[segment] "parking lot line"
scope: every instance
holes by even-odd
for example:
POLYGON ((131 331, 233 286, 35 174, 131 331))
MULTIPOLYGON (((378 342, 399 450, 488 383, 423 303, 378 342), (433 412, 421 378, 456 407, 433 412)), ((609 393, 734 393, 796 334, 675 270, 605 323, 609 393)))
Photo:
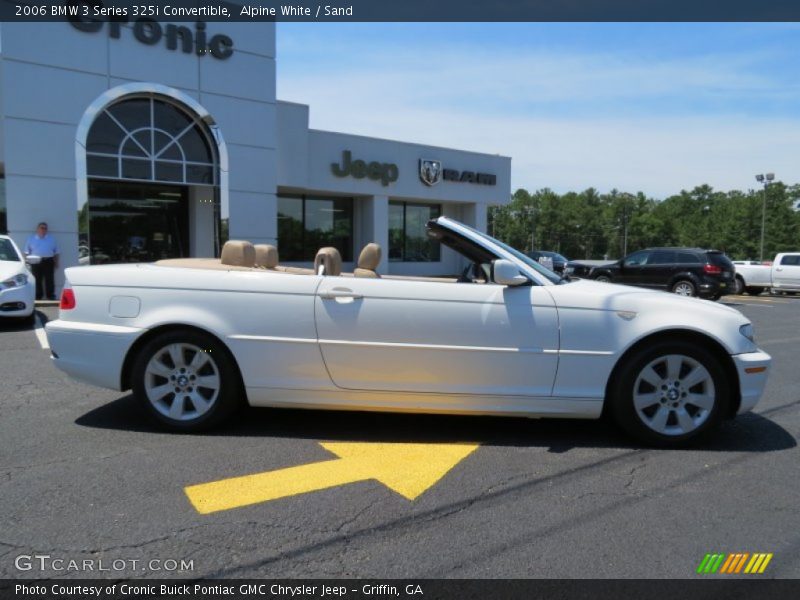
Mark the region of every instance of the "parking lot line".
POLYGON ((49 344, 43 324, 41 317, 37 312, 35 319, 35 323, 34 332, 41 347, 46 350, 50 348, 49 344))

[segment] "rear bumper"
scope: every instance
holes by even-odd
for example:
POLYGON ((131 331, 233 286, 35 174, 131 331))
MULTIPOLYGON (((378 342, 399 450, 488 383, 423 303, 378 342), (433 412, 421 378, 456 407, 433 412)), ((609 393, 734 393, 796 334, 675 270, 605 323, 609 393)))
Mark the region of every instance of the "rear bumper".
POLYGON ((768 354, 760 350, 755 352, 735 355, 732 357, 738 373, 741 395, 741 403, 737 414, 741 414, 750 410, 757 404, 763 394, 772 360, 768 354))
POLYGON ((734 280, 727 280, 723 281, 706 279, 701 281, 698 287, 698 295, 705 297, 709 297, 719 295, 727 295, 735 292, 734 280))
POLYGON ((74 378, 89 384, 121 391, 121 372, 123 363, 128 351, 134 342, 144 330, 137 328, 57 320, 46 323, 46 332, 55 366, 74 378))

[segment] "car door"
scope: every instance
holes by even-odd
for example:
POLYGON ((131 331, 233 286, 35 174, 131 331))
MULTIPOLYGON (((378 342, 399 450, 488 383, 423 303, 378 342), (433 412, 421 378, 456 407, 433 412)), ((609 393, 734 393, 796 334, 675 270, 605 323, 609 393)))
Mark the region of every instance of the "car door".
POLYGON ((774 284, 782 288, 800 289, 800 254, 783 254, 777 264, 773 266, 773 276, 774 284))
POLYGON ((641 285, 656 289, 667 289, 673 276, 677 270, 676 259, 676 252, 668 250, 655 250, 650 253, 645 264, 642 268, 641 285))
POLYGON ((650 255, 650 251, 644 250, 629 255, 621 262, 618 276, 615 278, 614 282, 630 285, 642 285, 644 276, 644 268, 648 261, 650 255))
POLYGON ((550 396, 558 362, 559 331, 556 309, 551 296, 544 286, 507 287, 490 283, 456 283, 407 279, 326 277, 320 285, 315 302, 315 315, 321 352, 335 386, 346 389, 417 393, 537 396, 550 396))

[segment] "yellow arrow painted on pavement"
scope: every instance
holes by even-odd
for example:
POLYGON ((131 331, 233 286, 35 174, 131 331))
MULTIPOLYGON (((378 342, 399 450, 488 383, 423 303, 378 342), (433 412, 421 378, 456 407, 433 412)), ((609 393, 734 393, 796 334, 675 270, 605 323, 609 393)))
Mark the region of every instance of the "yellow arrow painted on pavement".
POLYGON ((340 458, 250 475, 237 477, 185 487, 185 492, 198 513, 207 514, 366 480, 375 479, 410 500, 414 499, 436 483, 457 464, 478 448, 476 444, 356 443, 321 443, 323 447, 340 458))

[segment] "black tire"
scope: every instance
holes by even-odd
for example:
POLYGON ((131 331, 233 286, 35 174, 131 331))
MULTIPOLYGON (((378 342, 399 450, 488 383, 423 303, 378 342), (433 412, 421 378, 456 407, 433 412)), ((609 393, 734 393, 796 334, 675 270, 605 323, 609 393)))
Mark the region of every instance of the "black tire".
POLYGON ((610 276, 603 274, 602 274, 595 277, 594 278, 595 281, 608 283, 612 282, 610 276))
POLYGON ((18 320, 19 324, 23 326, 30 327, 34 326, 36 321, 36 312, 35 310, 28 316, 24 317, 20 317, 18 320))
POLYGON ((153 338, 142 347, 135 358, 132 370, 132 387, 134 396, 158 424, 170 430, 188 432, 207 430, 219 425, 245 403, 245 395, 240 375, 234 360, 227 348, 212 337, 195 330, 181 329, 167 331, 153 338), (185 386, 174 388, 177 394, 170 391, 164 396, 151 401, 147 390, 155 391, 155 386, 180 386, 183 381, 175 381, 175 376, 185 375, 185 386), (185 366, 181 367, 168 358, 170 346, 176 346, 182 349, 180 353, 185 366), (173 374, 163 376, 147 369, 152 360, 158 360, 158 368, 164 367, 173 374), (179 420, 162 411, 170 411, 174 402, 180 402, 179 411, 184 414, 179 420), (195 383, 201 378, 217 382, 217 390, 195 383), (192 370, 195 358, 205 363, 199 369, 192 370), (179 373, 182 367, 187 373, 179 373), (194 353, 193 348, 201 351, 194 353))
POLYGON ((760 295, 764 290, 764 288, 763 287, 753 286, 747 286, 746 289, 747 294, 754 296, 760 295))
POLYGON ((744 293, 746 287, 743 278, 737 275, 734 279, 734 285, 733 294, 740 295, 744 293))
POLYGON ((714 301, 718 301, 722 296, 721 292, 716 294, 712 295, 710 298, 710 300, 714 301))
MULTIPOLYGON (((679 341, 665 341, 643 347, 625 359, 625 363, 620 365, 609 388, 609 398, 610 412, 617 424, 630 435, 649 445, 665 448, 675 448, 683 446, 715 429, 730 411, 731 389, 724 369, 719 357, 701 345, 679 341), (677 431, 666 434, 658 432, 645 423, 639 413, 634 404, 634 387, 639 376, 648 365, 668 355, 678 355, 697 362, 705 368, 713 383, 713 405, 704 417, 699 409, 693 418, 704 419, 695 429, 683 434, 677 431)), ((676 412, 666 403, 660 401, 652 406, 659 410, 664 409, 671 413, 676 412)), ((686 360, 680 369, 689 369, 681 378, 688 376, 692 368, 686 360)), ((686 399, 685 411, 697 409, 686 399)), ((667 419, 674 419, 677 428, 677 414, 667 419)), ((658 386, 652 386, 658 394, 660 390, 658 386)), ((647 390, 638 390, 642 393, 651 393, 647 390)), ((697 390, 696 386, 688 389, 697 390)), ((647 382, 640 382, 640 386, 647 382)))
POLYGON ((686 296, 693 297, 697 297, 697 289, 695 285, 691 280, 687 279, 682 279, 677 281, 672 285, 671 290, 674 293, 686 296), (687 294, 680 294, 679 290, 683 289, 689 290, 687 294))

